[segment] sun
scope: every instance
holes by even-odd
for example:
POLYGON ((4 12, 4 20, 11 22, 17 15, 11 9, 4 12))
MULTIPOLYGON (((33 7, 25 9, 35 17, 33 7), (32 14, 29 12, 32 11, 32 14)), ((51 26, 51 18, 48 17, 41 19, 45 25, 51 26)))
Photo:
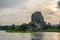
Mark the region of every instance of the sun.
POLYGON ((52 10, 53 12, 57 11, 57 8, 52 8, 52 10))

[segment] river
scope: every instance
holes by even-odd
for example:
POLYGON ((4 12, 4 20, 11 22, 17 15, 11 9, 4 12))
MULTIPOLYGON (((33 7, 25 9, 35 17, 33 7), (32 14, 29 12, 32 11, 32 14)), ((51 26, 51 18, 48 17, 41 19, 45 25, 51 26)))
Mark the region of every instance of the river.
POLYGON ((32 39, 35 40, 60 40, 60 33, 54 32, 35 32, 35 35, 34 33, 32 39))
POLYGON ((60 33, 54 32, 35 32, 34 34, 26 33, 8 33, 4 31, 0 31, 0 40, 60 40, 60 33))

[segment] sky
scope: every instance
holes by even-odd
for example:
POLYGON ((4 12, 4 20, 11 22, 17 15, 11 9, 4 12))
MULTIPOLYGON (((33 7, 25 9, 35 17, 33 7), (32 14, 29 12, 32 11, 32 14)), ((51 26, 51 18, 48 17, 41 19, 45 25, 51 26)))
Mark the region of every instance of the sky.
POLYGON ((15 24, 19 25, 23 23, 27 23, 31 21, 31 17, 32 13, 34 13, 36 11, 41 11, 45 21, 49 23, 49 22, 53 24, 58 24, 60 20, 60 14, 59 13, 60 9, 58 7, 57 2, 60 0, 0 0, 0 25, 8 25, 15 24))

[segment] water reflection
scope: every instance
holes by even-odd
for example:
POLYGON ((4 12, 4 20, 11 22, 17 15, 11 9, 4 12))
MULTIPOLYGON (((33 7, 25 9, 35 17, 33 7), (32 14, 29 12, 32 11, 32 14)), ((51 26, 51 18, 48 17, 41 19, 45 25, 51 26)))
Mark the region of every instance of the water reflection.
POLYGON ((60 40, 60 32, 58 35, 58 40, 60 40))
POLYGON ((54 32, 34 32, 34 34, 32 34, 32 40, 60 40, 60 33, 54 32))
POLYGON ((32 35, 32 40, 42 40, 44 35, 42 32, 34 32, 32 35))

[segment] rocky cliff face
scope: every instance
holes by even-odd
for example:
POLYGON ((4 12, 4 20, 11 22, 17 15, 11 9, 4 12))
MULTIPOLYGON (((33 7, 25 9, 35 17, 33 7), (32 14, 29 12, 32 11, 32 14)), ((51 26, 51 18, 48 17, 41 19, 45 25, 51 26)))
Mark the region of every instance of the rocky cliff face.
POLYGON ((43 23, 44 21, 44 19, 41 13, 42 12, 36 11, 33 15, 32 13, 31 22, 36 23, 43 23))
POLYGON ((38 31, 41 30, 44 24, 44 19, 41 13, 42 12, 37 11, 33 13, 31 17, 31 23, 34 31, 38 31))

